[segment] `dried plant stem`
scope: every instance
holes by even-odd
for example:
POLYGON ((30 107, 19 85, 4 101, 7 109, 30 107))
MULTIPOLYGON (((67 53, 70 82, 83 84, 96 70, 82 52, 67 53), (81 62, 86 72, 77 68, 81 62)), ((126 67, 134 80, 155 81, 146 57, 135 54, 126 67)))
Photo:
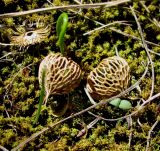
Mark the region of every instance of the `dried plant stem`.
POLYGON ((84 87, 84 90, 87 96, 92 104, 95 105, 97 104, 93 99, 88 91, 86 87, 84 87))
MULTIPOLYGON (((133 39, 141 41, 141 38, 139 38, 135 36, 131 35, 121 31, 122 30, 117 29, 113 27, 109 27, 109 29, 124 36, 129 37, 133 39)), ((119 21, 111 23, 110 23, 106 25, 97 21, 93 21, 96 23, 102 26, 100 27, 99 27, 93 30, 83 34, 84 36, 90 34, 95 31, 109 26, 116 23, 121 22, 123 21, 119 21)), ((149 41, 145 40, 145 43, 148 44, 155 46, 156 46, 160 47, 160 45, 157 44, 149 41)), ((86 18, 90 20, 92 19, 90 19, 85 16, 84 17, 86 18)))
MULTIPOLYGON (((133 39, 141 41, 141 39, 137 37, 126 33, 121 31, 122 30, 119 30, 113 27, 109 27, 109 29, 113 31, 123 35, 127 37, 129 37, 133 39)), ((149 41, 145 40, 146 43, 152 45, 160 47, 160 45, 157 44, 149 41)))
POLYGON ((159 121, 157 120, 152 126, 148 133, 147 141, 146 150, 144 151, 149 151, 150 143, 151 138, 151 134, 153 131, 153 130, 157 125, 159 121))
MULTIPOLYGON (((27 139, 19 144, 19 145, 11 150, 11 151, 15 151, 22 147, 26 144, 30 142, 30 141, 34 139, 38 136, 42 134, 46 131, 50 129, 51 128, 55 127, 55 126, 64 122, 75 117, 84 113, 96 107, 97 106, 101 105, 106 104, 110 101, 127 93, 134 89, 140 82, 145 76, 148 70, 148 65, 147 63, 146 69, 140 79, 133 85, 124 91, 117 95, 104 101, 100 101, 100 102, 89 107, 81 111, 71 115, 66 118, 63 119, 57 122, 52 124, 49 126, 44 128, 40 131, 36 133, 35 133, 27 139)), ((153 98, 154 100, 154 97, 151 97, 149 101, 153 98)), ((130 116, 129 114, 127 117, 130 116)), ((160 92, 159 95, 160 97, 160 92)), ((143 104, 145 105, 144 102, 143 104)), ((102 117, 101 119, 103 119, 102 117)), ((115 121, 114 119, 113 121, 115 121)))
POLYGON ((7 58, 9 55, 13 55, 18 54, 23 52, 10 52, 6 54, 1 57, 0 58, 1 61, 3 58, 7 58))
POLYGON ((95 29, 90 31, 83 34, 83 36, 89 35, 94 32, 100 30, 104 28, 115 24, 118 24, 131 25, 126 23, 128 21, 114 21, 116 22, 109 23, 105 25, 100 26, 102 27, 95 28, 95 29))
POLYGON ((141 123, 139 118, 138 117, 137 122, 141 128, 143 127, 142 123, 141 123))
POLYGON ((79 132, 77 136, 78 137, 80 137, 84 135, 88 130, 89 129, 93 127, 100 119, 99 117, 96 117, 93 121, 88 124, 85 128, 80 131, 79 132))
POLYGON ((160 56, 160 53, 155 52, 150 49, 148 49, 149 52, 154 54, 160 56))
POLYGON ((154 68, 153 62, 150 54, 146 43, 143 35, 142 29, 139 22, 134 10, 133 7, 130 6, 130 8, 134 17, 138 27, 138 31, 139 31, 141 37, 142 43, 146 51, 146 53, 149 59, 151 66, 152 77, 151 80, 152 78, 152 83, 150 95, 149 97, 151 97, 153 95, 154 89, 154 80, 155 82, 154 68))
POLYGON ((132 128, 133 130, 132 125, 133 125, 132 118, 130 115, 127 119, 129 120, 127 120, 128 122, 129 128, 131 131, 130 135, 129 136, 128 148, 130 149, 131 145, 132 138, 133 132, 132 128))
POLYGON ((0 41, 0 45, 3 46, 14 46, 19 44, 6 43, 1 43, 0 41))
POLYGON ((4 147, 0 145, 0 149, 3 151, 10 151, 4 147))
MULTIPOLYGON (((148 18, 154 25, 160 28, 160 25, 159 21, 155 18, 152 19, 148 18)), ((148 13, 150 13, 150 11, 145 4, 145 1, 140 1, 140 3, 142 6, 147 12, 148 13)))
POLYGON ((0 18, 14 17, 19 16, 26 15, 30 14, 43 12, 55 10, 64 10, 71 9, 76 8, 74 9, 81 8, 86 9, 93 8, 102 7, 100 6, 110 7, 118 5, 124 3, 132 1, 130 0, 116 0, 118 1, 106 2, 101 3, 85 4, 75 5, 59 6, 44 8, 42 8, 31 10, 19 12, 11 13, 0 14, 0 18))

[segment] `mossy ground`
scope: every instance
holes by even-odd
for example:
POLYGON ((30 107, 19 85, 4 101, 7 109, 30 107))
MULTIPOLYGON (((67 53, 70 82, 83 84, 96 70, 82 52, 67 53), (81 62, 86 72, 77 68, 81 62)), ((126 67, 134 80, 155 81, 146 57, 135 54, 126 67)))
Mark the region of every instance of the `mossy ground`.
MULTIPOLYGON (((124 33, 140 38, 136 23, 129 6, 133 6, 142 28, 145 39, 158 45, 148 44, 149 49, 160 54, 160 29, 156 23, 155 18, 158 22, 160 19, 160 2, 157 0, 152 1, 145 1, 146 9, 141 2, 136 1, 112 7, 106 8, 82 9, 78 14, 68 10, 69 18, 69 23, 67 32, 65 39, 66 49, 70 57, 80 65, 83 71, 83 78, 80 86, 71 93, 69 97, 71 104, 66 114, 58 118, 54 118, 49 101, 47 106, 42 106, 39 122, 35 128, 32 125, 38 105, 39 97, 38 69, 41 61, 50 51, 58 52, 59 50, 56 46, 57 39, 55 29, 55 22, 62 11, 55 11, 18 17, 1 19, 0 23, 9 26, 0 32, 1 42, 9 42, 8 35, 10 28, 16 27, 21 24, 25 19, 29 19, 35 21, 39 18, 43 18, 47 24, 51 24, 52 29, 49 37, 42 43, 30 46, 28 49, 20 50, 19 46, 0 46, 0 57, 11 52, 12 54, 0 60, 0 113, 0 144, 10 150, 15 147, 21 142, 36 132, 52 123, 54 123, 91 105, 82 87, 86 84, 86 77, 93 68, 104 58, 116 55, 115 47, 117 47, 120 56, 126 59, 131 69, 131 76, 132 74, 131 84, 138 80, 144 72, 147 59, 146 51, 142 46, 140 41, 118 33, 114 31, 114 29, 122 31, 124 33), (99 23, 106 24, 122 20, 128 21, 129 25, 122 25, 118 23, 94 32, 92 34, 84 36, 83 34, 100 26, 99 23)), ((105 150, 117 151, 121 150, 126 151, 130 149, 136 151, 145 150, 148 133, 154 123, 157 119, 159 115, 158 109, 159 99, 157 99, 148 105, 138 114, 132 117, 133 123, 131 128, 129 128, 126 120, 114 122, 108 122, 101 120, 91 129, 89 129, 87 134, 81 137, 77 137, 77 133, 84 128, 84 123, 88 124, 95 118, 89 114, 86 113, 65 122, 46 132, 24 146, 22 150, 58 151, 63 150, 83 151, 88 150, 92 151, 105 150), (132 134, 131 144, 129 148, 129 137, 132 134), (139 120, 141 124, 136 121, 139 120)), ((47 1, 35 0, 36 1, 26 0, 22 1, 18 0, 2 0, 0 3, 1 8, 0 13, 20 11, 51 6, 47 1)), ((129 97, 135 98, 137 97, 147 99, 150 95, 152 79, 151 76, 151 66, 146 76, 139 85, 143 93, 140 94, 135 90, 130 93, 129 97)), ((135 108, 128 111, 124 111, 116 109, 111 106, 101 108, 97 108, 91 111, 107 118, 115 118, 123 116, 132 112, 135 108)), ((160 92, 160 56, 150 52, 150 54, 154 63, 155 75, 154 94, 160 92)), ((152 132, 150 144, 150 150, 156 151, 160 150, 160 135, 159 126, 158 124, 152 132)), ((53 4, 57 5, 76 4, 72 1, 67 1, 55 0, 53 4)), ((132 100, 132 105, 135 107, 140 100, 132 100)), ((66 98, 67 96, 62 96, 61 99, 66 98)), ((92 2, 101 2, 101 0, 92 2)), ((86 0, 86 4, 90 2, 86 0)), ((77 12, 80 10, 73 10, 77 12)))

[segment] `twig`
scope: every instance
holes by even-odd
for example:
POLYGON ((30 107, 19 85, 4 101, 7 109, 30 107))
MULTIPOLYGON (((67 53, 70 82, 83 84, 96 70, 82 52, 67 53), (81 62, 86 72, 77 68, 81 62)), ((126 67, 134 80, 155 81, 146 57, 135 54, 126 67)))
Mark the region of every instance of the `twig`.
POLYGON ((18 44, 6 43, 1 43, 0 41, 0 45, 3 46, 11 46, 18 45, 18 44))
POLYGON ((132 129, 133 122, 132 121, 132 117, 130 115, 127 119, 129 130, 130 128, 131 132, 129 136, 128 148, 130 149, 131 145, 132 135, 133 134, 132 129))
POLYGON ((77 137, 80 137, 85 134, 83 133, 86 133, 86 128, 87 130, 93 127, 100 119, 101 118, 97 117, 95 119, 86 126, 87 127, 83 129, 78 133, 77 137))
POLYGON ((0 149, 3 151, 10 151, 4 147, 0 145, 0 149))
POLYGON ((151 138, 151 134, 153 131, 153 130, 157 125, 159 121, 157 120, 152 126, 148 133, 147 140, 146 150, 144 151, 149 151, 150 143, 151 138))
POLYGON ((53 5, 51 1, 49 0, 45 0, 51 5, 53 5))
MULTIPOLYGON (((160 23, 155 19, 157 18, 153 18, 153 20, 149 18, 148 18, 154 25, 160 28, 160 23)), ((148 12, 146 13, 150 13, 150 11, 147 7, 146 8, 145 1, 140 1, 140 5, 141 3, 142 7, 144 7, 144 9, 148 12)))
POLYGON ((6 57, 10 55, 16 54, 20 52, 10 52, 6 54, 1 57, 0 56, 0 60, 1 60, 6 57))
MULTIPOLYGON (((154 54, 160 56, 160 53, 156 52, 155 52, 152 50, 148 48, 148 50, 149 52, 154 54)), ((143 44, 141 44, 142 46, 143 48, 143 44)))
MULTIPOLYGON (((127 37, 129 37, 133 39, 141 41, 141 39, 135 36, 122 32, 122 31, 117 29, 113 27, 109 27, 109 29, 113 31, 123 35, 127 37)), ((146 43, 152 45, 160 47, 160 45, 157 44, 149 41, 145 40, 146 43)))
POLYGON ((81 8, 86 9, 93 8, 102 7, 100 6, 110 7, 118 5, 124 3, 132 1, 130 0, 116 0, 118 1, 108 2, 101 3, 87 4, 75 5, 59 6, 54 7, 42 8, 32 10, 24 11, 20 12, 10 13, 1 14, 0 17, 1 18, 13 17, 25 15, 36 13, 44 12, 48 11, 57 10, 65 10, 69 9, 73 8, 71 9, 76 8, 74 9, 81 8))
POLYGON ((1 59, 0 62, 15 62, 11 59, 1 59))
POLYGON ((140 126, 142 128, 143 125, 141 123, 139 118, 138 117, 137 122, 140 126))
POLYGON ((146 53, 149 59, 151 66, 152 76, 151 80, 152 78, 152 83, 150 95, 149 97, 151 97, 153 95, 154 89, 154 83, 155 79, 154 72, 154 67, 152 59, 148 50, 148 48, 143 35, 142 29, 139 22, 137 17, 134 11, 133 7, 130 6, 130 8, 135 19, 138 27, 138 31, 139 31, 141 37, 142 43, 146 51, 146 53))
POLYGON ((83 3, 78 1, 79 0, 75 0, 73 1, 81 5, 83 3))
POLYGON ((85 92, 88 97, 90 102, 94 105, 98 104, 93 100, 93 99, 87 89, 87 88, 84 87, 85 92))
POLYGON ((94 32, 100 30, 104 28, 115 24, 118 24, 131 25, 126 23, 128 21, 114 21, 116 22, 109 23, 105 25, 100 26, 102 27, 95 28, 95 29, 90 31, 83 34, 83 36, 89 35, 94 32))
POLYGON ((16 147, 11 150, 11 151, 15 151, 22 147, 26 144, 28 143, 35 138, 51 128, 55 127, 55 126, 68 120, 73 118, 86 112, 96 107, 97 106, 105 104, 112 100, 125 94, 129 92, 135 88, 145 76, 148 70, 148 65, 147 63, 146 69, 143 74, 141 78, 133 85, 124 91, 119 94, 104 101, 100 101, 100 102, 85 109, 72 115, 68 116, 68 117, 61 120, 57 122, 52 124, 49 126, 44 128, 40 131, 36 133, 35 133, 29 137, 29 138, 22 142, 16 147))
POLYGON ((155 52, 149 49, 148 50, 149 52, 154 54, 160 56, 160 53, 155 52))

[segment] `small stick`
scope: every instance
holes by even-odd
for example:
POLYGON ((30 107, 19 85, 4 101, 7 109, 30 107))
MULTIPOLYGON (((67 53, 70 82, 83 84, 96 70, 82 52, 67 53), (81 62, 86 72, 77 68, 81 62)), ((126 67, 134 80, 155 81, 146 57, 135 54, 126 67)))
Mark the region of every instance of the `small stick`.
POLYGON ((130 0, 116 0, 118 1, 108 2, 99 3, 89 4, 73 5, 62 6, 50 7, 46 8, 42 8, 31 10, 19 12, 11 13, 0 14, 0 18, 4 18, 11 17, 21 16, 29 14, 44 12, 48 11, 59 10, 65 10, 73 8, 81 8, 86 9, 93 8, 102 7, 100 6, 110 7, 118 5, 124 3, 132 1, 130 0))
POLYGON ((83 36, 89 35, 94 32, 100 30, 104 28, 115 24, 118 24, 131 25, 126 23, 128 21, 114 21, 116 22, 109 23, 105 25, 103 25, 100 27, 94 29, 90 31, 83 34, 83 36))
MULTIPOLYGON (((109 29, 113 31, 123 35, 127 37, 129 37, 136 40, 140 40, 141 42, 141 39, 135 36, 128 34, 124 32, 122 32, 122 31, 112 27, 109 27, 109 29)), ((149 41, 145 40, 146 43, 152 45, 160 47, 160 45, 157 44, 149 41)))
MULTIPOLYGON (((149 18, 148 18, 153 24, 160 28, 160 24, 156 18, 153 18, 153 20, 149 18)), ((141 3, 142 7, 144 7, 144 9, 148 12, 146 13, 150 13, 150 10, 146 7, 145 2, 146 1, 140 1, 140 5, 141 3)))
POLYGON ((157 125, 159 121, 157 120, 152 126, 148 133, 147 141, 146 150, 144 151, 149 151, 150 143, 151 138, 151 134, 153 131, 153 130, 157 125))
POLYGON ((128 123, 128 126, 131 131, 130 135, 129 136, 129 140, 128 144, 129 150, 131 146, 132 134, 133 136, 132 128, 133 122, 132 121, 132 117, 130 116, 127 118, 126 119, 128 123))
POLYGON ((148 49, 148 51, 156 55, 160 56, 160 53, 155 52, 150 49, 148 49))
POLYGON ((2 59, 5 60, 2 58, 7 58, 7 56, 11 55, 18 54, 18 52, 10 52, 6 54, 1 57, 0 58, 1 61, 2 59))
POLYGON ((1 43, 0 41, 0 45, 3 46, 14 46, 19 44, 6 43, 1 43))
POLYGON ((134 17, 138 27, 138 31, 139 31, 141 37, 142 43, 146 51, 146 53, 149 59, 151 65, 152 79, 152 83, 151 90, 149 98, 152 97, 154 90, 154 83, 155 79, 154 70, 154 65, 150 54, 148 50, 148 48, 143 35, 142 29, 139 22, 134 10, 133 7, 130 6, 130 8, 134 17))
POLYGON ((92 128, 100 119, 100 117, 96 117, 93 121, 86 126, 87 127, 83 129, 78 133, 77 137, 80 137, 84 135, 88 129, 92 128))
POLYGON ((0 149, 3 151, 10 151, 4 147, 0 145, 0 149))
POLYGON ((94 105, 98 104, 93 100, 93 99, 87 89, 87 88, 84 87, 85 92, 88 97, 90 102, 94 105))
POLYGON ((141 123, 139 118, 138 117, 137 122, 140 126, 142 128, 143 125, 141 123))

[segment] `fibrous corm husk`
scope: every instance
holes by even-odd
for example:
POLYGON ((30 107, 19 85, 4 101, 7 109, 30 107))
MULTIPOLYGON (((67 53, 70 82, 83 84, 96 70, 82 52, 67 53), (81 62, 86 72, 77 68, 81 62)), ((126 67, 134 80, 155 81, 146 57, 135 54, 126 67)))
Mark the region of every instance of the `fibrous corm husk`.
POLYGON ((44 68, 46 72, 45 74, 45 78, 44 82, 46 94, 48 97, 50 94, 54 95, 58 94, 59 95, 63 94, 67 94, 70 92, 79 85, 81 78, 81 71, 80 67, 77 63, 70 59, 63 56, 59 53, 51 53, 43 59, 39 67, 39 77, 38 75, 40 86, 42 82, 42 73, 44 68))
POLYGON ((118 56, 114 56, 102 60, 98 66, 92 71, 90 73, 88 77, 87 78, 87 83, 86 87, 88 91, 94 99, 100 100, 101 99, 105 99, 109 98, 118 94, 127 88, 129 83, 130 77, 130 69, 128 63, 122 58, 118 56))

